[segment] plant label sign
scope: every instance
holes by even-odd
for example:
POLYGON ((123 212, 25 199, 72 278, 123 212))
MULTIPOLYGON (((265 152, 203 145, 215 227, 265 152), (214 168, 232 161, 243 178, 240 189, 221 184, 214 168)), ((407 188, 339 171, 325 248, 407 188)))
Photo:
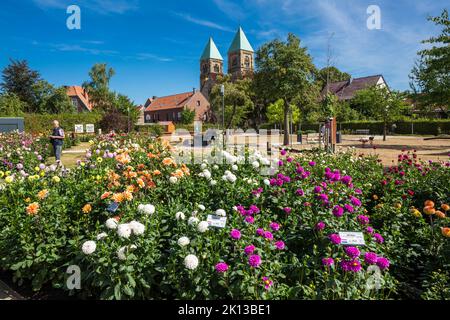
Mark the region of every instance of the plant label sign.
POLYGON ((110 203, 106 210, 111 213, 115 213, 118 209, 119 207, 119 203, 115 202, 111 202, 113 203, 110 203))
POLYGON ((95 133, 95 128, 94 124, 86 124, 86 133, 95 133))
POLYGON ((364 246, 365 244, 364 236, 362 232, 339 232, 339 235, 341 239, 341 244, 344 245, 357 245, 364 246))
POLYGON ((84 131, 84 126, 82 124, 78 124, 76 125, 75 126, 75 133, 80 134, 78 133, 83 133, 84 131))
POLYGON ((208 215, 207 221, 210 227, 223 228, 225 228, 227 219, 228 218, 224 217, 213 215, 208 215))

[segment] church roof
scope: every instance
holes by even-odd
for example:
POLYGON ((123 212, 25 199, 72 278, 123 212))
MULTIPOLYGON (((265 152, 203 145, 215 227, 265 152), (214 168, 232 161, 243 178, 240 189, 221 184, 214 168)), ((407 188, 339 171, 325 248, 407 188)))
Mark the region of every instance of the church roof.
POLYGON ((254 50, 250 44, 244 32, 240 26, 228 51, 229 53, 238 51, 243 50, 247 51, 254 52, 254 50))
POLYGON ((201 61, 202 60, 214 59, 223 61, 223 58, 220 53, 211 36, 205 48, 201 57, 201 61))

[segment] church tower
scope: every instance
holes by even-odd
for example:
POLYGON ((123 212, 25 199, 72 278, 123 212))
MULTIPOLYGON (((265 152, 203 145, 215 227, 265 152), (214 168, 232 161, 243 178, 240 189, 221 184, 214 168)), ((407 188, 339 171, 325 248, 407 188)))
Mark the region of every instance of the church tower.
POLYGON ((241 27, 240 26, 228 51, 228 73, 233 80, 244 78, 253 75, 254 71, 254 51, 241 27))
POLYGON ((219 75, 223 75, 223 59, 212 38, 210 38, 204 50, 200 60, 200 86, 202 94, 209 100, 209 97, 211 90, 219 75))

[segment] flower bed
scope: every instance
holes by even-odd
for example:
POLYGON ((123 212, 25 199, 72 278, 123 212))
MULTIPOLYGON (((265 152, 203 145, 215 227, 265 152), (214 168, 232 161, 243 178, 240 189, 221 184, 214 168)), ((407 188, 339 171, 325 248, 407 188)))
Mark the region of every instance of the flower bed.
POLYGON ((449 163, 416 163, 413 154, 403 154, 398 166, 384 170, 376 158, 344 153, 336 156, 314 152, 291 156, 283 150, 276 161, 271 161, 254 152, 240 158, 224 152, 227 163, 214 164, 209 161, 194 165, 178 163, 170 146, 164 142, 137 136, 105 136, 93 141, 84 161, 80 161, 75 169, 63 171, 43 165, 33 176, 25 176, 16 171, 8 172, 2 183, 0 222, 0 269, 14 271, 14 278, 19 284, 30 283, 36 291, 48 284, 79 296, 106 299, 341 299, 448 298, 449 232, 447 215, 449 199, 449 163), (365 246, 344 245, 341 236, 345 231, 362 232, 365 246), (67 268, 78 265, 81 275, 81 288, 69 290, 67 268), (219 228, 208 225, 208 214, 227 218, 225 228, 219 228), (279 171, 271 176, 261 175, 260 168, 270 164, 279 171))

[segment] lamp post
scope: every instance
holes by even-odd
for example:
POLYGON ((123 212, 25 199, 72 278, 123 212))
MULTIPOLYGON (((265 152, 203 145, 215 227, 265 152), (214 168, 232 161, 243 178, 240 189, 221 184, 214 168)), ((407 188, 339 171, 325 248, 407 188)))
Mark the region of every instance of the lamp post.
POLYGON ((128 105, 127 109, 128 119, 128 123, 127 130, 128 128, 128 133, 130 133, 130 110, 128 105))
POLYGON ((225 150, 225 109, 224 111, 225 107, 224 97, 225 95, 225 87, 223 83, 221 86, 222 104, 222 127, 223 133, 222 131, 223 137, 223 147, 225 150))

